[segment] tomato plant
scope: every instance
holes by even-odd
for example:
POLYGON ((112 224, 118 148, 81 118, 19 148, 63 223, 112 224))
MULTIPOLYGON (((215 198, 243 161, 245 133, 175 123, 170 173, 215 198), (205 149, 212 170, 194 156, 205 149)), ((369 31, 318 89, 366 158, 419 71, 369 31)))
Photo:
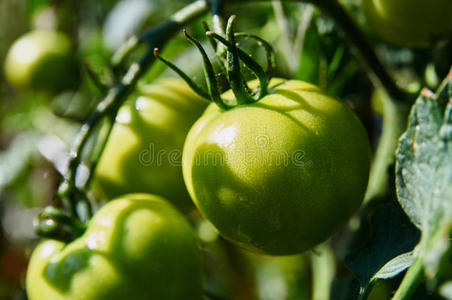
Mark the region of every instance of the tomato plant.
POLYGON ((182 80, 168 78, 158 83, 141 87, 121 108, 117 115, 115 124, 97 167, 95 178, 97 184, 108 199, 112 199, 119 195, 134 192, 154 193, 163 196, 181 208, 186 207, 191 203, 183 181, 181 168, 182 150, 186 135, 194 122, 201 114, 206 105, 182 80))
POLYGON ((10 83, 14 86, 18 88, 37 90, 58 91, 74 88, 78 85, 78 70, 77 63, 74 56, 71 40, 63 33, 50 30, 36 30, 27 33, 19 38, 11 47, 8 52, 5 62, 5 74, 10 83))
POLYGON ((163 10, 161 0, 37 1, 0 0, 0 57, 4 57, 5 80, 0 80, 0 271, 0 299, 113 299, 356 300, 452 299, 452 275, 450 271, 452 219, 452 159, 451 113, 452 13, 451 0, 313 0, 279 1, 225 0, 167 1, 163 10), (29 258, 28 268, 17 257, 29 258))
POLYGON ((424 1, 420 0, 411 1, 405 0, 400 1, 382 0, 364 0, 362 4, 369 26, 383 39, 396 45, 408 47, 427 47, 440 40, 452 36, 452 3, 447 0, 424 1))
POLYGON ((202 272, 201 257, 196 238, 186 220, 165 200, 156 196, 145 194, 129 194, 108 203, 95 214, 83 235, 68 243, 52 240, 44 240, 35 249, 31 258, 26 280, 29 299, 33 300, 48 299, 82 299, 86 300, 119 299, 200 299, 201 295, 202 272))
MULTIPOLYGON (((360 205, 366 189, 369 169, 370 150, 367 136, 360 122, 345 105, 327 95, 314 85, 299 81, 274 80, 275 90, 254 104, 239 106, 226 111, 219 109, 215 104, 211 105, 190 131, 184 149, 183 167, 184 175, 189 191, 198 208, 224 236, 246 248, 269 254, 283 255, 299 253, 323 241, 348 220, 360 205)), ((225 97, 231 96, 232 90, 225 97)))

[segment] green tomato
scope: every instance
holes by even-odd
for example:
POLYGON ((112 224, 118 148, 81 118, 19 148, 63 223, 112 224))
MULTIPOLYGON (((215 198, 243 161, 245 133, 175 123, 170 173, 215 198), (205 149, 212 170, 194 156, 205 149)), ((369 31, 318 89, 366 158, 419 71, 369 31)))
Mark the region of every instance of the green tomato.
POLYGON ((59 241, 47 240, 41 242, 33 252, 29 265, 26 278, 27 293, 30 300, 97 300, 152 299, 159 300, 164 299, 173 300, 188 299, 199 300, 202 296, 202 265, 201 256, 196 237, 189 224, 179 212, 163 199, 153 195, 143 194, 130 194, 108 203, 98 211, 90 221, 84 234, 68 244, 59 241))
POLYGON ((36 90, 42 90, 54 92, 75 88, 79 82, 79 74, 77 64, 70 39, 63 33, 55 31, 45 30, 36 30, 28 33, 19 38, 10 48, 5 60, 5 73, 6 77, 11 84, 17 88, 36 90))
POLYGON ((435 42, 441 39, 452 35, 452 1, 448 0, 363 0, 362 4, 369 26, 383 39, 396 45, 408 47, 429 47, 435 42))
MULTIPOLYGON (((362 124, 347 106, 324 93, 316 86, 300 81, 276 79, 272 81, 273 88, 269 94, 256 103, 239 106, 225 111, 212 104, 195 124, 187 137, 183 155, 183 172, 185 181, 191 196, 202 213, 218 230, 223 236, 249 250, 272 255, 288 255, 301 252, 327 239, 337 228, 345 223, 361 204, 368 181, 370 150, 368 139, 362 124)), ((230 90, 223 97, 232 98, 230 90)))
POLYGON ((97 185, 107 198, 111 199, 122 194, 136 192, 153 193, 164 197, 180 208, 185 208, 192 203, 188 194, 183 180, 181 166, 183 144, 190 128, 197 119, 201 115, 207 104, 188 87, 181 79, 168 78, 158 83, 142 87, 138 94, 131 97, 120 109, 110 136, 96 170, 95 179, 97 185))

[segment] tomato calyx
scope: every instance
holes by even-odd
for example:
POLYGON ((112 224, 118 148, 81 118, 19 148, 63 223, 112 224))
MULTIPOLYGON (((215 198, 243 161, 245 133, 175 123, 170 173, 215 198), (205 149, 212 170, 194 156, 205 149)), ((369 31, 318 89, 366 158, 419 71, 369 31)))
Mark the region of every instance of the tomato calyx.
POLYGON ((210 30, 205 22, 202 23, 206 31, 206 35, 212 47, 218 49, 220 45, 225 48, 225 51, 217 51, 216 55, 226 76, 230 88, 235 96, 235 100, 222 99, 221 94, 223 91, 219 88, 214 68, 206 52, 200 42, 191 36, 184 29, 184 35, 199 51, 202 57, 205 77, 207 85, 207 92, 196 83, 184 72, 178 67, 160 55, 158 48, 154 48, 154 55, 180 76, 197 94, 205 99, 216 103, 221 109, 226 110, 240 105, 253 103, 259 100, 268 94, 268 85, 271 78, 274 67, 274 52, 272 47, 268 42, 257 36, 245 33, 235 33, 232 27, 236 16, 232 15, 227 22, 225 37, 216 32, 210 30), (254 39, 258 44, 264 48, 267 58, 267 68, 265 70, 252 58, 244 51, 236 46, 236 38, 242 37, 254 39), (251 71, 258 80, 259 84, 256 88, 250 88, 244 79, 244 76, 241 70, 240 61, 251 71))
POLYGON ((86 225, 74 218, 69 216, 60 209, 53 206, 48 206, 42 212, 37 215, 33 221, 33 225, 35 233, 39 236, 45 238, 61 241, 67 243, 71 242, 84 233, 86 229, 86 225))

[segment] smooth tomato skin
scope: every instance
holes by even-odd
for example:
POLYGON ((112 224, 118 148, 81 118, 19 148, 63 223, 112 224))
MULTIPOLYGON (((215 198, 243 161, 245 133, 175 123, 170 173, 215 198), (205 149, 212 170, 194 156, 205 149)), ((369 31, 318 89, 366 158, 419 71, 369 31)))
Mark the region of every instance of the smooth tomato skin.
POLYGON ((118 113, 114 126, 98 165, 96 169, 95 182, 107 199, 112 199, 122 194, 140 192, 161 195, 183 210, 192 204, 183 180, 181 166, 183 144, 190 128, 207 106, 207 102, 200 99, 182 80, 174 78, 167 78, 155 84, 144 86, 123 105, 118 113))
MULTIPOLYGON (((366 132, 358 119, 347 106, 325 94, 315 86, 301 81, 274 79, 271 84, 276 86, 272 92, 254 104, 244 105, 225 111, 220 110, 215 104, 210 105, 204 114, 191 129, 184 146, 183 165, 184 178, 192 199, 205 217, 216 227, 223 236, 249 250, 270 255, 288 255, 302 252, 327 239, 335 229, 346 222, 361 204, 368 181, 370 149, 366 132)), ((232 97, 230 90, 223 97, 232 97)))
POLYGON ((108 203, 98 211, 90 222, 87 231, 79 238, 68 244, 52 240, 46 240, 40 243, 32 254, 26 278, 27 293, 30 300, 86 300, 163 299, 174 300, 187 299, 200 300, 202 296, 202 261, 195 234, 183 216, 165 200, 154 195, 142 194, 130 194, 108 203))
POLYGON ((452 1, 448 0, 432 0, 428 1, 422 0, 362 0, 362 6, 369 25, 380 37, 386 41, 396 45, 408 47, 422 48, 431 46, 434 42, 452 35, 452 1))
POLYGON ((5 60, 5 75, 9 82, 15 87, 20 89, 41 90, 45 91, 56 92, 77 87, 79 80, 79 72, 71 41, 64 33, 48 30, 36 30, 25 34, 14 43, 9 50, 5 60))

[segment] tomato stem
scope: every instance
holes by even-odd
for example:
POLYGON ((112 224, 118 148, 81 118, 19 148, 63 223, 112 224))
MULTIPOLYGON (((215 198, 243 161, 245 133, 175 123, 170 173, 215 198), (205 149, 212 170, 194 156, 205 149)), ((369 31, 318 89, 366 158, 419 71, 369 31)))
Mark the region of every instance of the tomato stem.
MULTIPOLYGON (((208 40, 214 50, 216 50, 218 46, 218 44, 215 39, 209 36, 207 36, 208 38, 208 40)), ((205 21, 202 21, 201 23, 206 33, 211 31, 209 26, 208 25, 205 21)))
POLYGON ((255 101, 248 91, 248 90, 241 75, 240 65, 238 53, 233 28, 233 24, 236 17, 234 14, 228 20, 226 31, 226 38, 228 42, 227 53, 227 67, 226 69, 229 82, 232 90, 234 94, 238 105, 246 103, 251 103, 255 101))
MULTIPOLYGON (((253 102, 263 97, 267 92, 268 82, 269 78, 268 75, 269 73, 264 71, 260 65, 245 52, 239 48, 237 49, 238 56, 247 67, 255 74, 258 79, 260 84, 259 89, 259 94, 255 100, 254 98, 252 102, 253 102)), ((214 32, 207 32, 206 35, 214 38, 222 43, 228 47, 232 47, 232 43, 214 32)), ((272 69, 271 62, 268 68, 272 69)), ((269 50, 271 53, 274 50, 269 50)), ((270 57, 269 60, 273 60, 270 57)))
MULTIPOLYGON (((266 72, 268 80, 270 80, 273 74, 273 71, 276 67, 275 53, 273 47, 266 41, 260 37, 256 35, 255 35, 242 32, 240 33, 235 33, 236 38, 237 37, 244 37, 253 39, 257 41, 259 45, 263 47, 266 53, 267 63, 267 68, 265 72, 266 72)), ((240 56, 240 57, 246 65, 245 59, 240 56)), ((242 51, 239 49, 239 56, 242 51)), ((248 54, 247 57, 249 57, 248 54)))
POLYGON ((221 98, 220 92, 213 67, 209 59, 207 54, 203 48, 200 42, 192 37, 184 30, 184 33, 187 39, 193 43, 198 49, 202 57, 203 61, 204 70, 207 86, 211 100, 215 102, 220 108, 225 109, 231 108, 221 98))
POLYGON ((154 56, 164 63, 181 77, 192 89, 194 91, 200 96, 205 99, 210 100, 210 95, 188 76, 187 74, 174 64, 160 55, 159 52, 158 48, 154 48, 154 56))

